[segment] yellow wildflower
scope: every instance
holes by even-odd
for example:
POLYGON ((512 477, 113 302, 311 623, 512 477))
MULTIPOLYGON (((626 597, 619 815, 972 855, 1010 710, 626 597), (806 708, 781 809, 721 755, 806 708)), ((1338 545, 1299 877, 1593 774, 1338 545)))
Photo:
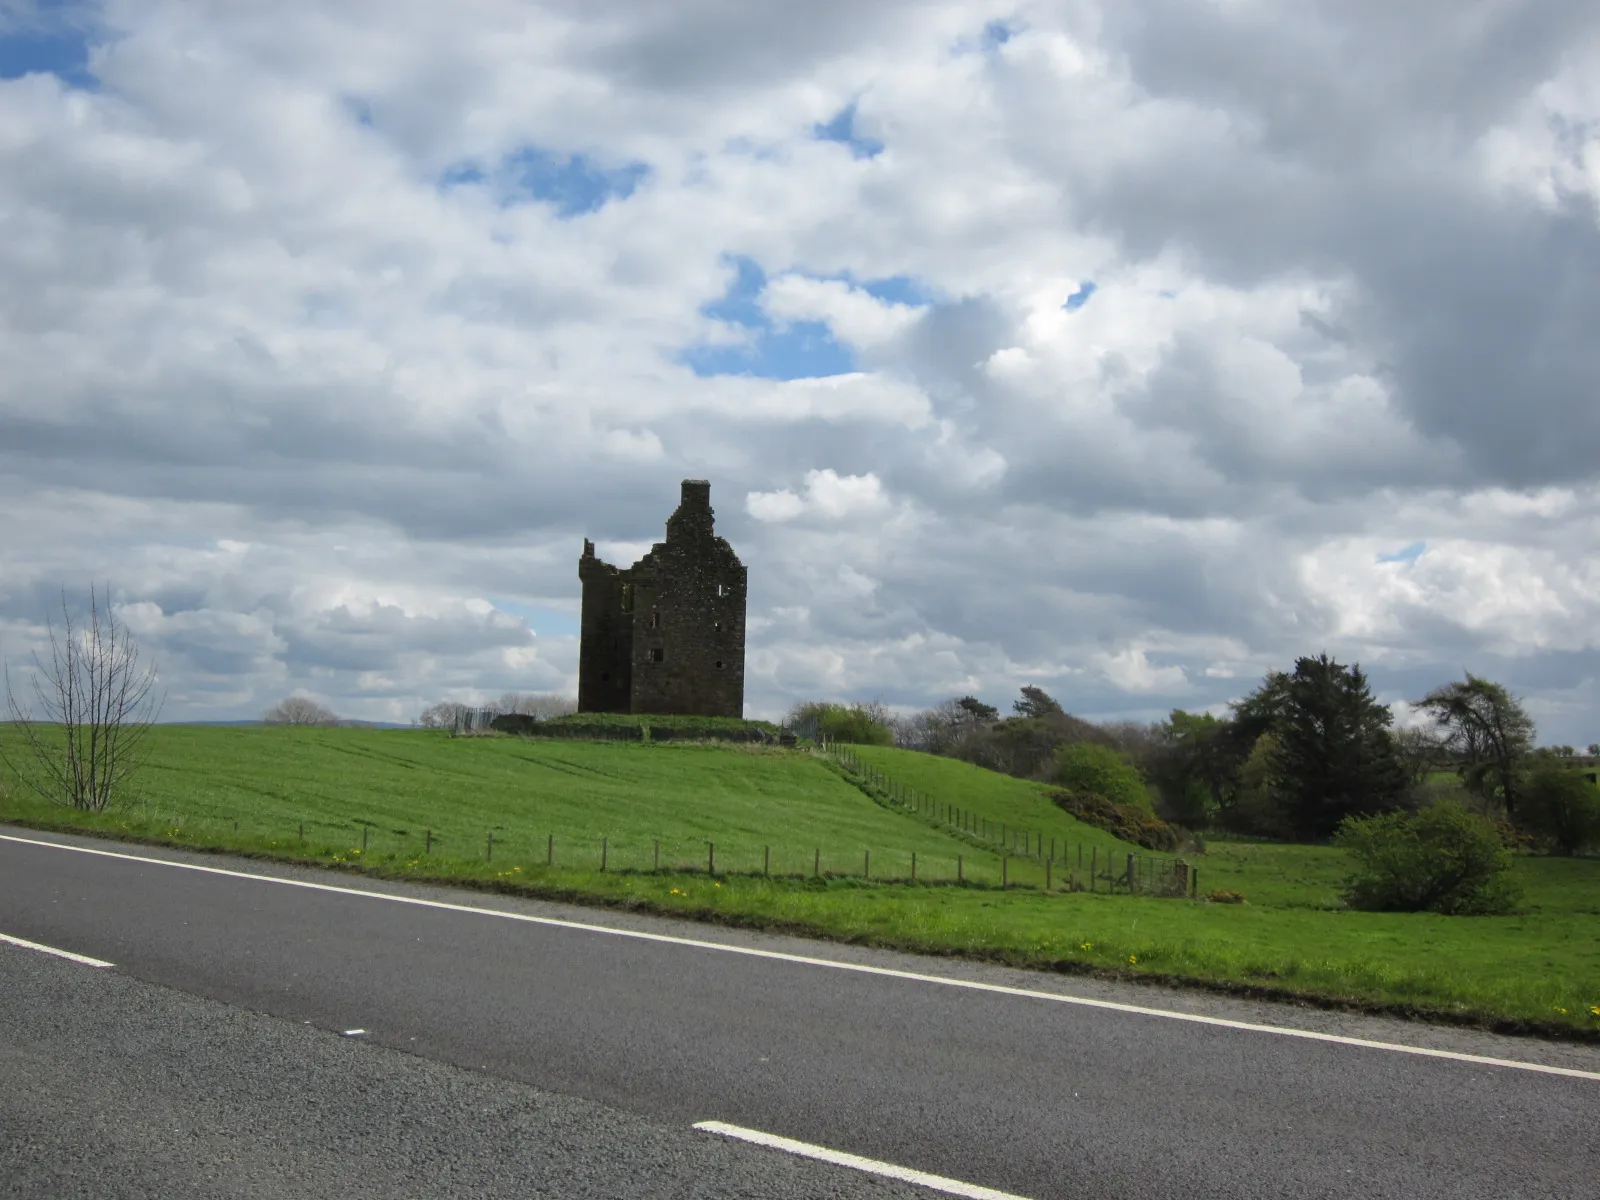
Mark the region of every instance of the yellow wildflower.
POLYGON ((1130 955, 1128 959, 1130 964, 1137 964, 1138 959, 1136 955, 1130 955))

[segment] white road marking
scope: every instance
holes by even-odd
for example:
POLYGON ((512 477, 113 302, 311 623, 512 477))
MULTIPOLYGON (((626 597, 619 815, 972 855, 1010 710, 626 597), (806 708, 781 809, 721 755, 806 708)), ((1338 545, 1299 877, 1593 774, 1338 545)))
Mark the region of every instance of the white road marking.
POLYGON ((112 968, 116 964, 8 935, 0 934, 0 941, 9 944, 48 954, 96 968, 112 968))
POLYGON ((349 1037, 364 1035, 366 1030, 359 1028, 344 1031, 342 1036, 349 1037))
POLYGON ((704 1121, 694 1124, 693 1128, 876 1175, 906 1182, 929 1189, 973 1200, 1025 1200, 1017 1195, 799 1141, 715 1121, 704 1121))
POLYGON ((1600 1071, 1555 1066, 1229 1019, 924 973, 593 924, 287 878, 0 834, 0 842, 9 842, 271 884, 507 920, 856 973, 1223 1028, 1559 1076, 1600 1081, 1600 1071))

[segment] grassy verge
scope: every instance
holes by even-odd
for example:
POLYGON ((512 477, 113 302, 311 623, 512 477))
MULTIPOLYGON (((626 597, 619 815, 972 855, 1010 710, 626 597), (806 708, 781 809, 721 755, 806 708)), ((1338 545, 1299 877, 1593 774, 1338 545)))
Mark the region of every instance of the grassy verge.
MULTIPOLYGON (((0 797, 0 821, 363 871, 381 877, 436 881, 1044 969, 1176 982, 1600 1041, 1600 861, 1518 858, 1516 869, 1528 895, 1522 913, 1493 919, 1357 913, 1335 907, 1344 859, 1332 849, 1243 842, 1216 842, 1200 862, 1205 884, 1245 893, 1248 904, 1232 905, 996 887, 999 860, 924 818, 876 804, 825 764, 798 752, 759 748, 461 739, 410 732, 263 730, 224 728, 158 730, 140 804, 105 814, 81 814, 26 799, 12 783, 0 797), (968 866, 965 887, 950 883, 957 852, 968 866), (717 840, 717 874, 706 873, 706 842, 717 840), (919 882, 904 882, 911 852, 919 853, 919 882), (607 838, 607 871, 598 870, 601 837, 607 838), (545 862, 551 834, 557 838, 555 866, 545 862), (654 870, 655 842, 663 842, 662 870, 654 870), (826 878, 810 878, 819 851, 826 878), (873 879, 860 878, 870 851, 873 879), (770 845, 772 878, 761 874, 770 845)), ((1063 842, 1096 837, 1023 782, 908 757, 889 769, 897 777, 919 768, 924 791, 1022 823, 1053 821, 1063 842)))

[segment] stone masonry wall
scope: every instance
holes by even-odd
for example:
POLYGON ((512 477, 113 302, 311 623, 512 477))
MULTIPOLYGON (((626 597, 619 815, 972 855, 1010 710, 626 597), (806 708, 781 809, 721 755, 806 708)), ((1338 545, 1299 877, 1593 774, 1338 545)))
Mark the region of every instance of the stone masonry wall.
POLYGON ((667 522, 667 538, 631 568, 622 571, 594 558, 592 543, 586 542, 579 573, 584 585, 579 711, 596 711, 742 717, 747 571, 725 539, 716 537, 707 481, 685 480, 680 505, 667 522), (625 698, 618 682, 625 674, 629 682, 625 698), (626 667, 616 656, 626 653, 626 667))

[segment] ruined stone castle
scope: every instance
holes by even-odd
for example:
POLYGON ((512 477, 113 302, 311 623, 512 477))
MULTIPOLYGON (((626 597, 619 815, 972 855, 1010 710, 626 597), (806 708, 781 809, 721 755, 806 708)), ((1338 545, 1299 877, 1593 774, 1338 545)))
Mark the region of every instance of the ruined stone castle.
POLYGON ((583 587, 578 708, 582 712, 742 717, 747 571, 725 539, 716 535, 707 480, 684 480, 680 504, 667 521, 667 537, 630 568, 619 568, 596 558, 593 543, 586 538, 578 571, 583 587))

